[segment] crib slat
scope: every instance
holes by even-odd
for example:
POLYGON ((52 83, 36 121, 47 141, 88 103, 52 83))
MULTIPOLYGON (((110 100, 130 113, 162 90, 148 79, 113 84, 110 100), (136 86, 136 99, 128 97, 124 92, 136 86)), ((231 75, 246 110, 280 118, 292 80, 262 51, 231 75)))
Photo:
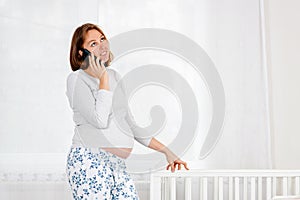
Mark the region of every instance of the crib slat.
POLYGON ((207 192, 208 188, 208 180, 205 176, 202 180, 202 194, 201 192, 203 200, 207 200, 208 198, 208 190, 207 192))
POLYGON ((150 188, 151 192, 150 193, 150 200, 160 200, 161 198, 161 177, 159 177, 151 176, 151 180, 152 179, 150 184, 150 188))
POLYGON ((170 187, 169 189, 170 185, 170 179, 168 177, 164 177, 163 180, 163 189, 164 187, 163 194, 163 200, 168 199, 169 199, 170 187))
POLYGON ((259 177, 258 180, 258 200, 262 200, 262 177, 259 177))
POLYGON ((170 199, 172 200, 176 200, 176 178, 175 177, 171 177, 170 180, 170 199))
POLYGON ((239 200, 239 177, 235 177, 235 200, 239 200))
POLYGON ((192 180, 189 176, 188 178, 185 178, 185 200, 191 200, 192 198, 192 180))
POLYGON ((255 177, 251 177, 251 200, 255 200, 256 198, 256 183, 255 185, 256 181, 255 177))
POLYGON ((214 190, 213 188, 214 194, 214 200, 218 200, 218 177, 215 177, 214 180, 214 190))
POLYGON ((229 177, 229 200, 233 200, 233 177, 229 177))
POLYGON ((288 177, 288 194, 294 194, 293 190, 292 192, 292 187, 293 183, 292 180, 293 182, 293 177, 288 177))
POLYGON ((202 179, 203 178, 199 177, 199 186, 198 184, 199 188, 199 200, 203 199, 202 198, 202 192, 203 194, 202 188, 203 184, 202 183, 202 179))
POLYGON ((199 177, 199 200, 202 200, 203 196, 202 197, 203 191, 203 178, 201 177, 199 177))
POLYGON ((271 186, 272 182, 270 177, 267 177, 267 190, 266 188, 267 192, 266 196, 267 200, 268 200, 272 198, 272 187, 271 186))
POLYGON ((223 177, 219 177, 219 186, 218 184, 219 188, 219 198, 217 199, 222 200, 223 200, 223 195, 224 197, 223 192, 223 177))
POLYGON ((296 195, 300 195, 300 177, 296 177, 295 180, 295 193, 296 195))
POLYGON ((247 200, 248 192, 247 185, 248 187, 247 177, 244 177, 243 188, 243 200, 247 200))
POLYGON ((288 195, 288 181, 287 177, 285 177, 283 178, 282 187, 283 195, 286 196, 288 195))
POLYGON ((277 178, 275 177, 273 177, 272 186, 273 191, 272 194, 274 196, 276 196, 277 192, 277 178))

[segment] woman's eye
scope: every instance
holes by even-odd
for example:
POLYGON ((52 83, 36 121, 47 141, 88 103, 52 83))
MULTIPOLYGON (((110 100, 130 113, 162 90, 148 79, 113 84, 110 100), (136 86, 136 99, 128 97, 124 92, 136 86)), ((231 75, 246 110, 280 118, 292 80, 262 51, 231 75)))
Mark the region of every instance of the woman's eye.
POLYGON ((97 44, 94 42, 93 43, 92 42, 90 46, 93 47, 97 44))
POLYGON ((101 37, 100 41, 104 41, 106 39, 103 37, 101 37))

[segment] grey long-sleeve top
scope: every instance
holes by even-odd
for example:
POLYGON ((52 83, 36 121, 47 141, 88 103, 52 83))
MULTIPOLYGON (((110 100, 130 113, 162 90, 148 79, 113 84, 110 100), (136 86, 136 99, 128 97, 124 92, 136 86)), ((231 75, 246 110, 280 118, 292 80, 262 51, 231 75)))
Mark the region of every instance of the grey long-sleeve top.
MULTIPOLYGON (((121 77, 117 71, 109 66, 106 69, 109 76, 109 80, 110 90, 99 89, 100 80, 91 76, 81 69, 70 73, 67 78, 67 83, 66 94, 68 98, 70 107, 73 111, 73 120, 75 124, 74 135, 72 141, 72 146, 91 147, 132 148, 135 139, 145 146, 148 146, 152 138, 150 137, 145 137, 145 131, 138 127, 128 107, 121 108, 124 112, 113 112, 112 103, 114 91, 121 77), (121 123, 117 123, 116 118, 121 119, 121 123)), ((128 105, 125 101, 123 105, 128 105)))

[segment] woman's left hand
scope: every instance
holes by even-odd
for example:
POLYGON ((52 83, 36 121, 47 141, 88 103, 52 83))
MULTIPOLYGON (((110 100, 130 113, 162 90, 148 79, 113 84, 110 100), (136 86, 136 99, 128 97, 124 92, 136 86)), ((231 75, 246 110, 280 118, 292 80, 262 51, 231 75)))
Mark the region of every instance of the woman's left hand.
POLYGON ((181 170, 181 165, 183 165, 187 171, 188 170, 190 169, 187 167, 187 163, 179 159, 176 155, 171 152, 169 152, 166 154, 166 158, 169 164, 168 165, 166 168, 166 170, 170 170, 168 169, 171 168, 171 172, 175 172, 176 168, 176 164, 177 165, 177 169, 180 170, 181 170))
POLYGON ((187 171, 188 170, 190 169, 187 167, 187 163, 179 159, 178 159, 176 160, 172 163, 169 164, 166 169, 169 170, 167 169, 171 168, 171 172, 175 172, 176 168, 176 164, 178 168, 176 169, 181 170, 181 165, 183 165, 187 171))

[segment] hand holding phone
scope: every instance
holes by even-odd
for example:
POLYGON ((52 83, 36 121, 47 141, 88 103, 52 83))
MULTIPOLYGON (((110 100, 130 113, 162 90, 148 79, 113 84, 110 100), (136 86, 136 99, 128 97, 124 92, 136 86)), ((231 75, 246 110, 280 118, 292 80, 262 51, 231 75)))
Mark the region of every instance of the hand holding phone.
MULTIPOLYGON (((91 53, 90 51, 84 48, 80 50, 82 50, 82 60, 88 65, 86 66, 85 67, 87 68, 90 61, 89 61, 91 53)), ((108 66, 108 62, 105 62, 104 65, 106 67, 108 66)), ((95 62, 97 58, 95 55, 94 55, 93 56, 95 62)), ((99 59, 99 60, 100 65, 102 61, 99 59)))
POLYGON ((107 62, 103 63, 100 59, 101 58, 97 57, 92 53, 86 49, 82 49, 83 54, 82 55, 83 60, 83 64, 81 68, 82 69, 87 69, 90 65, 91 70, 90 71, 94 76, 100 79, 102 76, 102 75, 106 73, 107 62))

